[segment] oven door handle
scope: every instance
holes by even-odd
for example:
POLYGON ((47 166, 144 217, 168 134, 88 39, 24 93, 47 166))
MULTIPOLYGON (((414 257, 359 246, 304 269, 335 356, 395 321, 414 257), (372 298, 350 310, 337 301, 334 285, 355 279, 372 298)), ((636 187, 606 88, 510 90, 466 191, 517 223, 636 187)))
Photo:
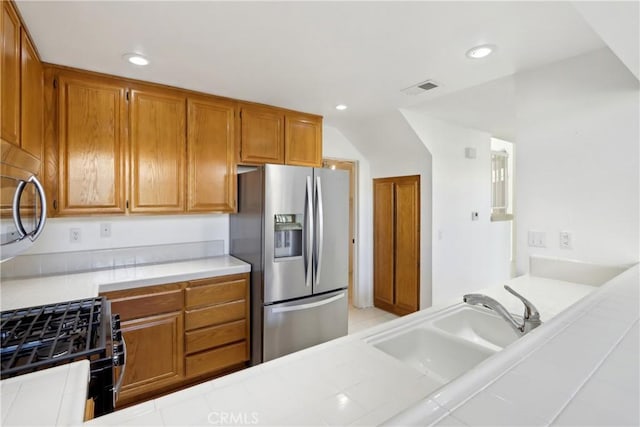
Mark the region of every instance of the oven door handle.
MULTIPOLYGON (((122 367, 117 381, 114 387, 114 408, 115 406, 115 401, 121 389, 125 373, 126 368, 127 352, 126 341, 123 335, 122 337, 123 351, 123 363, 118 365, 122 367)), ((121 355, 116 356, 119 358, 121 355)))

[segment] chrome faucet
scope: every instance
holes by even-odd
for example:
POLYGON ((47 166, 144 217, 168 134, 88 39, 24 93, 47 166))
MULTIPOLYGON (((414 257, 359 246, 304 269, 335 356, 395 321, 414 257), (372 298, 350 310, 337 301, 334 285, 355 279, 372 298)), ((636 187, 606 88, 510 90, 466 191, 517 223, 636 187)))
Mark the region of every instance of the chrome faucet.
POLYGON ((480 294, 468 294, 463 296, 463 301, 471 305, 481 305, 494 311, 504 318, 516 332, 521 336, 529 332, 535 328, 541 325, 540 315, 538 310, 531 302, 505 284, 504 288, 522 301, 525 307, 522 324, 517 321, 506 309, 506 308, 493 298, 480 294))

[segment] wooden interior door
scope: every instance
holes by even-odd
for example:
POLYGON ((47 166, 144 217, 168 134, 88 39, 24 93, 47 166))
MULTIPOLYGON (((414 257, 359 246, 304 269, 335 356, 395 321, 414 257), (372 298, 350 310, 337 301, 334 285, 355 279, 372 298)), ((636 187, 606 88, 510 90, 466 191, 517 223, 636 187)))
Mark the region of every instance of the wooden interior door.
POLYGON ((395 191, 393 181, 374 180, 374 306, 391 311, 395 301, 394 297, 395 275, 395 212, 394 205, 395 191))
POLYGON ((411 176, 374 179, 374 306, 401 315, 417 311, 419 307, 420 263, 420 176, 411 176))
POLYGON ((401 177, 395 181, 395 213, 396 217, 395 226, 395 300, 396 314, 407 314, 419 310, 419 273, 420 251, 419 229, 420 225, 420 207, 419 176, 401 177))

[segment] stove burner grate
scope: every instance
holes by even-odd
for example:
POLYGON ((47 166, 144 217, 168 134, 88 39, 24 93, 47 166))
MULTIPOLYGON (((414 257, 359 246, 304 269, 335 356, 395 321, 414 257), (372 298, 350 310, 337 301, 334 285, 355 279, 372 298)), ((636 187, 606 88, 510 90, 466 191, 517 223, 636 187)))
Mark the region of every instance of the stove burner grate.
POLYGON ((103 298, 86 299, 6 311, 1 312, 0 337, 1 379, 75 360, 81 360, 105 350, 105 330, 101 325, 104 320, 111 321, 102 317, 102 308, 108 302, 103 298))

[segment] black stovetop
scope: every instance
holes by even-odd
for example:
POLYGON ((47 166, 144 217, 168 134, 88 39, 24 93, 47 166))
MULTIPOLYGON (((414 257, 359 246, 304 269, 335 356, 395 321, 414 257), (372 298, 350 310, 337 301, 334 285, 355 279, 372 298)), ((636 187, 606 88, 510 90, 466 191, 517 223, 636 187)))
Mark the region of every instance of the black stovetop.
POLYGON ((105 347, 105 328, 103 322, 111 321, 108 311, 106 299, 102 298, 85 299, 5 311, 1 313, 0 333, 1 377, 3 379, 48 367, 93 357, 104 357, 105 347))

